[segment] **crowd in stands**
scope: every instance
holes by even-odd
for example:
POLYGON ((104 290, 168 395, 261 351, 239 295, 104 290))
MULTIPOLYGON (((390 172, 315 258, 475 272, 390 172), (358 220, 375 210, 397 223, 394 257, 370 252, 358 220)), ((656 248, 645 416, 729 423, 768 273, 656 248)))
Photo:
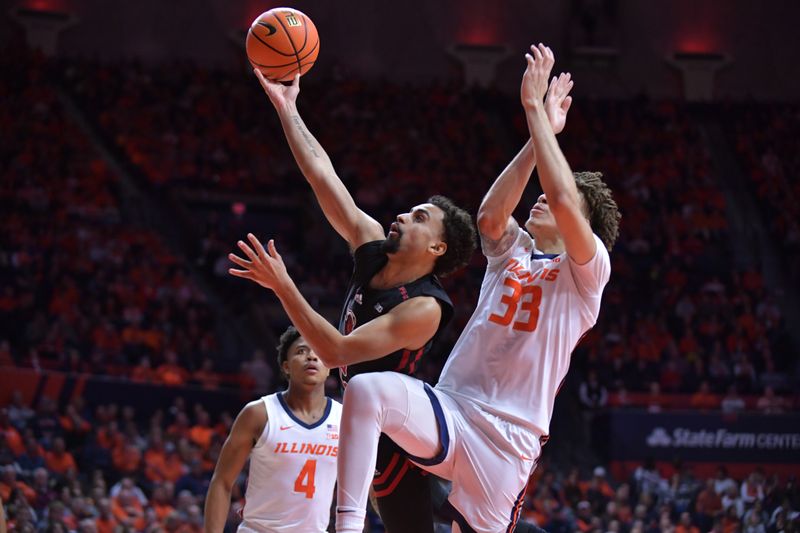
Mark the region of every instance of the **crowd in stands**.
MULTIPOLYGON (((233 420, 229 412, 213 417, 199 404, 189 406, 178 396, 171 405, 151 414, 139 413, 131 406, 100 404, 92 411, 79 397, 60 409, 46 396, 33 408, 17 393, 10 405, 0 408, 0 496, 6 509, 10 531, 105 533, 128 531, 192 533, 202 531, 202 507, 213 469, 233 420)), ((766 476, 757 468, 743 479, 732 479, 721 466, 715 478, 695 478, 689 465, 678 465, 666 472, 647 461, 628 479, 614 480, 601 465, 590 471, 552 467, 545 461, 530 479, 521 517, 551 532, 588 532, 761 533, 796 530, 800 525, 800 489, 793 477, 766 476)), ((234 484, 229 526, 238 523, 246 482, 246 471, 234 484)))
MULTIPOLYGON (((732 262, 725 204, 703 137, 680 104, 640 100, 625 103, 576 101, 560 141, 574 170, 603 170, 624 215, 599 322, 577 349, 572 370, 576 395, 587 411, 635 405, 656 412, 676 408, 733 413, 748 409, 770 414, 791 411, 798 394, 796 360, 777 301, 758 271, 739 271, 732 262)), ((176 387, 193 384, 208 390, 230 386, 263 393, 276 389, 273 358, 259 349, 234 377, 219 374, 219 361, 250 355, 225 353, 215 333, 220 326, 186 259, 172 252, 158 232, 131 224, 117 195, 118 179, 65 109, 42 58, 4 56, 0 63, 0 210, 0 366, 119 376, 135 382, 176 387)), ((261 289, 228 278, 225 257, 247 230, 275 234, 290 271, 315 307, 338 307, 351 269, 351 255, 322 217, 292 159, 271 106, 255 80, 240 73, 209 71, 185 64, 150 69, 130 62, 115 66, 73 62, 60 76, 68 93, 104 137, 143 175, 152 194, 193 189, 238 195, 230 209, 197 211, 198 264, 219 277, 217 288, 249 303, 270 300, 261 289), (257 199, 273 197, 273 203, 259 209, 257 199)), ((85 405, 79 395, 63 406, 45 395, 36 404, 18 394, 0 409, 0 493, 13 531, 201 531, 203 499, 214 463, 233 419, 227 412, 213 417, 201 406, 178 402, 156 413, 139 412, 130 405, 85 405)), ((485 190, 527 136, 518 105, 495 92, 442 83, 416 87, 347 78, 324 84, 304 83, 298 106, 360 205, 383 223, 434 193, 444 193, 475 213, 485 190)), ((756 470, 745 479, 695 479, 687 466, 668 473, 646 464, 629 480, 612 480, 601 466, 590 472, 541 467, 530 485, 522 517, 551 531, 763 532, 788 530, 800 510, 797 481, 765 476, 756 470)), ((728 127, 775 237, 784 237, 790 274, 799 272, 797 201, 797 113, 773 109, 743 114, 728 127)), ((435 382, 448 351, 473 309, 484 263, 477 254, 469 268, 445 281, 458 313, 439 354, 422 364, 421 378, 435 382)), ((231 524, 242 501, 244 476, 235 490, 231 524)))
POLYGON ((719 407, 724 395, 759 395, 768 390, 785 395, 797 387, 790 381, 795 358, 776 299, 757 271, 738 271, 732 263, 724 199, 711 165, 708 150, 686 110, 676 104, 640 102, 636 105, 602 102, 575 106, 562 142, 573 168, 602 168, 623 213, 620 238, 612 255, 612 278, 605 292, 599 320, 580 348, 586 355, 574 359, 582 368, 586 383, 591 372, 607 391, 612 404, 643 403, 653 410, 669 407, 669 396, 707 394, 705 408, 719 407))
POLYGON ((800 109, 797 105, 787 104, 755 105, 742 104, 731 106, 722 113, 725 118, 728 131, 749 181, 750 188, 758 202, 763 217, 776 242, 780 245, 780 254, 786 265, 786 270, 796 287, 800 285, 800 182, 796 179, 800 168, 798 153, 800 149, 800 109))
POLYGON ((168 384, 186 381, 185 371, 174 372, 176 362, 183 369, 200 370, 204 360, 218 358, 214 316, 204 294, 192 280, 183 260, 171 252, 157 232, 126 223, 115 195, 116 176, 67 114, 47 75, 45 61, 33 55, 24 62, 4 55, 0 91, 4 104, 0 110, 0 205, 4 214, 0 221, 0 277, 3 281, 0 297, 0 365, 19 365, 33 368, 130 376, 132 366, 146 359, 153 374, 133 377, 168 384))
POLYGON ((677 465, 668 476, 656 467, 655 463, 649 461, 635 470, 631 478, 617 483, 608 476, 604 467, 598 466, 585 476, 577 467, 565 472, 543 468, 530 481, 523 509, 523 518, 542 527, 550 533, 580 532, 671 533, 734 533, 761 533, 797 530, 800 525, 800 490, 795 480, 765 475, 756 468, 744 479, 736 480, 729 476, 724 466, 719 467, 715 477, 696 478, 689 465, 677 465))
MULTIPOLYGON (((17 392, 11 404, 0 409, 0 495, 4 502, 11 531, 72 531, 110 533, 120 531, 164 531, 185 533, 202 531, 202 508, 210 477, 223 442, 233 422, 229 413, 223 413, 212 423, 210 416, 200 405, 187 406, 179 398, 169 407, 158 411, 143 421, 133 407, 113 404, 99 405, 92 412, 78 397, 61 410, 57 410, 54 402, 45 396, 36 410, 29 408, 17 392)), ((241 500, 241 486, 236 489, 237 498, 241 500)))
MULTIPOLYGON (((583 382, 592 370, 610 394, 610 403, 669 408, 669 395, 707 393, 718 406, 726 395, 744 395, 750 404, 768 389, 782 397, 793 391, 793 353, 778 304, 758 272, 733 269, 725 202, 710 162, 708 148, 686 109, 675 103, 640 100, 630 103, 577 101, 561 140, 573 169, 603 169, 623 213, 620 238, 614 250, 612 280, 606 290, 600 321, 582 345, 577 367, 583 382)), ((256 81, 241 73, 211 72, 184 64, 148 70, 138 65, 110 66, 75 64, 66 78, 79 100, 91 103, 102 129, 158 187, 181 188, 187 185, 247 194, 259 191, 298 203, 301 208, 261 224, 245 210, 217 213, 207 218, 202 244, 203 262, 227 284, 243 282, 227 278, 225 257, 237 239, 253 227, 276 235, 291 272, 314 305, 337 306, 352 266, 345 246, 326 225, 287 149, 274 110, 256 81), (326 269, 317 267, 324 256, 326 269)), ((486 188, 510 157, 527 132, 520 111, 510 98, 489 90, 465 89, 457 84, 410 86, 348 78, 325 84, 303 83, 298 107, 359 204, 383 223, 433 193, 445 193, 475 213, 486 188)), ((450 346, 468 318, 476 297, 483 264, 478 256, 471 268, 446 283, 459 313, 444 346, 450 346)), ((436 380, 447 349, 423 370, 423 377, 436 380)))

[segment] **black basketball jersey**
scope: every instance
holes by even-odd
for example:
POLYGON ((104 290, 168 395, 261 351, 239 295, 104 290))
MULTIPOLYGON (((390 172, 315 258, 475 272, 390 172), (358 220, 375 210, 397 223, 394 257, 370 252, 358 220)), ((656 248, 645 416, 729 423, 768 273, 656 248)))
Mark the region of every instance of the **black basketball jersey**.
POLYGON ((417 296, 431 296, 437 298, 442 310, 440 323, 436 332, 423 348, 415 351, 402 349, 378 359, 363 362, 340 368, 340 375, 344 385, 348 378, 361 373, 383 371, 396 371, 413 376, 420 360, 430 349, 452 317, 453 313, 452 303, 436 276, 431 273, 404 285, 389 289, 374 289, 369 287, 370 280, 388 261, 388 257, 381 249, 381 241, 373 241, 361 245, 354 253, 354 269, 339 322, 339 331, 346 336, 360 325, 386 313, 404 301, 417 296))

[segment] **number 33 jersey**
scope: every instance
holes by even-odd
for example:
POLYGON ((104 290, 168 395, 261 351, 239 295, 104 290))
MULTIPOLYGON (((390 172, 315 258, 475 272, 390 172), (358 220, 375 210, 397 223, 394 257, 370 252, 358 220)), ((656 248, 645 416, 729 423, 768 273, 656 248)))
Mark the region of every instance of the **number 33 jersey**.
POLYGON ((342 407, 340 403, 328 398, 325 413, 315 424, 306 424, 291 412, 281 392, 262 397, 267 413, 267 424, 250 454, 249 476, 242 522, 239 527, 238 532, 276 533, 281 532, 326 532, 328 526, 334 486, 336 481, 339 434, 342 407))
POLYGON ((555 396, 568 371, 572 351, 582 336, 596 323, 603 289, 610 276, 610 257, 602 241, 595 235, 596 255, 584 265, 578 265, 564 253, 556 256, 536 253, 532 237, 520 228, 516 241, 508 251, 498 257, 489 257, 476 309, 454 347, 442 372, 437 388, 459 401, 470 401, 478 404, 482 409, 533 431, 542 438, 548 434, 555 396))

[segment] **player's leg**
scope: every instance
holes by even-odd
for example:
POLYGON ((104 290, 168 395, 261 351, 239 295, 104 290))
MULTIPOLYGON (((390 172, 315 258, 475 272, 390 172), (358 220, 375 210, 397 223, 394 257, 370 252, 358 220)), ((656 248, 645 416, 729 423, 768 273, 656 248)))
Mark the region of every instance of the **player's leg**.
POLYGON ((540 451, 538 437, 527 430, 486 412, 477 406, 460 404, 458 412, 450 411, 450 416, 461 421, 456 423, 458 438, 452 452, 454 465, 451 472, 452 488, 446 505, 453 514, 452 518, 462 532, 475 531, 482 533, 491 533, 499 531, 514 531, 518 523, 521 507, 529 477, 540 451))
POLYGON ((361 374, 349 380, 344 399, 338 460, 337 531, 361 531, 363 527, 368 491, 375 472, 376 458, 379 439, 382 431, 409 454, 418 458, 432 458, 445 452, 440 444, 440 429, 431 399, 432 393, 424 388, 422 381, 392 372, 361 374))
POLYGON ((407 459, 404 451, 384 434, 379 442, 375 475, 372 486, 380 516, 388 532, 407 532, 434 533, 434 524, 429 479, 429 475, 407 459))

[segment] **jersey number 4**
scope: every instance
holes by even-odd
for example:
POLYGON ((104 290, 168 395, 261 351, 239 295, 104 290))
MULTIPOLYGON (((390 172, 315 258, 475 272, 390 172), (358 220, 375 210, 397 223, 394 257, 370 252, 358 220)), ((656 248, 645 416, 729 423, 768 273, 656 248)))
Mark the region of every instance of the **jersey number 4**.
POLYGON ((514 321, 512 328, 519 331, 532 332, 537 328, 539 316, 539 307, 541 303, 542 293, 541 287, 537 285, 527 285, 523 286, 520 282, 512 278, 505 278, 503 286, 510 287, 512 292, 509 294, 503 294, 499 302, 507 307, 504 314, 493 314, 489 316, 489 320, 502 326, 507 326, 511 324, 518 310, 528 313, 526 320, 522 320, 514 321))
POLYGON ((294 483, 294 492, 300 493, 304 493, 307 499, 312 499, 315 492, 315 481, 316 459, 308 459, 305 463, 294 483))

